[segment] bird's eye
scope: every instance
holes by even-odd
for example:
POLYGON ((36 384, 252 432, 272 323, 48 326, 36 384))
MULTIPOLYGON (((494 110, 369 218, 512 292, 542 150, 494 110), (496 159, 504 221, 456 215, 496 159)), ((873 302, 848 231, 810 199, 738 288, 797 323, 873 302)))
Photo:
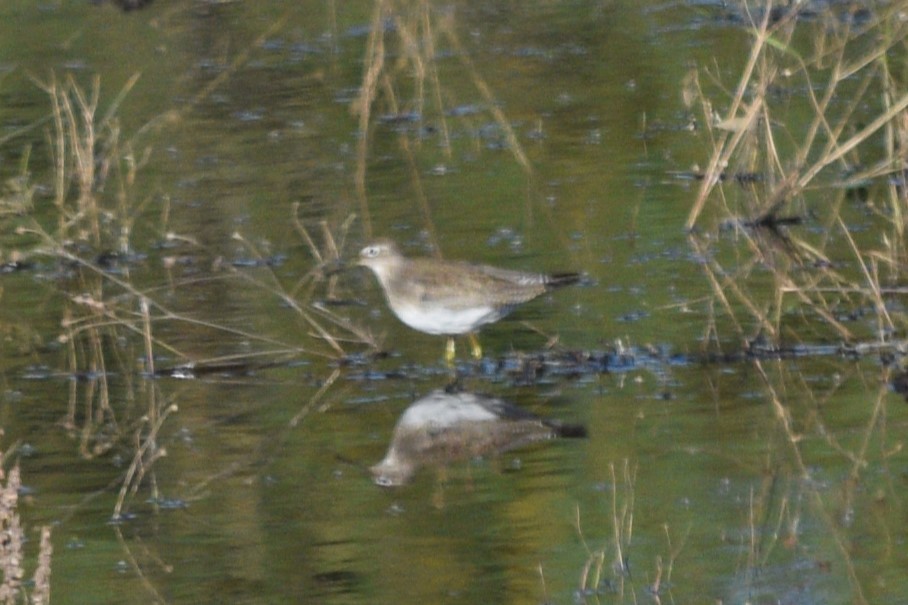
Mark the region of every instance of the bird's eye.
POLYGON ((368 258, 373 258, 378 256, 380 250, 378 246, 369 246, 364 248, 362 252, 362 256, 368 258))
POLYGON ((394 485, 394 482, 388 477, 384 475, 381 475, 374 478, 374 481, 376 485, 384 487, 390 487, 394 485))

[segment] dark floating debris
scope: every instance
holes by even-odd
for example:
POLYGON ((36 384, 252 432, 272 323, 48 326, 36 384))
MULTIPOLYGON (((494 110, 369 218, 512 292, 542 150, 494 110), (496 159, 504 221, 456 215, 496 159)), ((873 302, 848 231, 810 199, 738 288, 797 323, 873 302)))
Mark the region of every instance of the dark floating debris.
POLYGON ((126 12, 143 8, 151 4, 153 0, 114 0, 114 3, 118 5, 122 9, 126 12))
POLYGON ((378 119, 380 123, 393 125, 397 124, 418 123, 422 118, 421 114, 414 112, 401 112, 403 113, 386 114, 380 115, 378 119))
POLYGON ((9 262, 0 263, 0 274, 8 274, 31 269, 34 265, 32 262, 14 260, 9 262))
POLYGON ((176 498, 162 498, 153 498, 146 501, 147 503, 158 507, 163 510, 179 510, 188 508, 188 503, 184 500, 176 498))
POLYGON ((890 384, 895 393, 903 396, 908 402, 908 371, 902 370, 895 373, 892 378, 890 384))
POLYGON ((783 227, 797 226, 804 223, 804 218, 798 215, 788 216, 777 216, 774 212, 770 212, 753 219, 746 219, 735 217, 724 220, 720 225, 720 230, 729 231, 737 229, 756 230, 762 229, 775 234, 780 234, 783 227))
POLYGON ((466 104, 451 108, 446 111, 446 115, 450 117, 467 117, 477 115, 484 111, 483 105, 473 104, 466 104))
MULTIPOLYGON (((742 184, 749 184, 763 182, 765 178, 764 174, 748 171, 732 172, 734 173, 722 172, 715 177, 721 182, 732 181, 742 184)), ((706 173, 700 171, 694 170, 692 171, 670 171, 669 174, 680 180, 693 180, 700 181, 706 179, 706 173)))
POLYGON ((542 418, 498 398, 467 392, 449 392, 445 390, 435 390, 406 409, 397 422, 389 449, 383 460, 370 469, 376 484, 384 486, 398 486, 407 483, 421 466, 443 467, 449 462, 500 453, 536 442, 559 438, 582 438, 588 436, 585 427, 542 418))
POLYGON ((280 266, 286 261, 287 256, 283 254, 278 254, 271 256, 262 258, 240 257, 236 258, 231 261, 231 266, 238 268, 274 267, 280 266))
POLYGON ((352 592, 352 588, 362 583, 362 579, 355 571, 341 569, 318 573, 312 576, 312 579, 319 584, 331 586, 338 590, 346 590, 352 592))
MULTIPOLYGON (((129 12, 144 8, 153 2, 153 0, 112 0, 112 3, 120 8, 125 12, 129 12)), ((93 0, 93 4, 101 4, 102 0, 93 0)))
POLYGON ((122 513, 111 516, 108 521, 108 525, 121 525, 129 522, 134 520, 138 518, 138 514, 127 512, 122 513))
MULTIPOLYGON (((507 382, 519 386, 537 386, 572 379, 582 379, 603 374, 623 374, 631 372, 648 372, 661 377, 670 369, 700 365, 733 365, 757 360, 761 361, 821 357, 835 357, 854 359, 880 354, 888 346, 877 343, 860 343, 778 344, 758 336, 743 347, 725 351, 673 352, 668 346, 616 346, 601 350, 551 349, 529 353, 513 352, 496 357, 485 357, 477 362, 459 361, 455 370, 460 377, 499 383, 507 382)), ((437 366, 411 365, 387 366, 387 360, 393 360, 396 355, 386 355, 380 358, 363 355, 356 358, 348 356, 346 365, 354 371, 345 374, 347 380, 357 381, 403 379, 416 379, 431 375, 444 375, 446 370, 437 366), (370 366, 380 362, 380 367, 370 366)))
POLYGON ((290 362, 284 361, 267 362, 263 363, 240 359, 235 361, 212 363, 189 363, 155 369, 154 376, 159 377, 167 377, 181 379, 197 379, 205 376, 216 375, 245 376, 253 374, 257 371, 275 367, 283 367, 291 365, 290 362))
MULTIPOLYGON (((459 361, 455 370, 460 377, 498 383, 506 382, 520 386, 536 386, 609 373, 614 374, 643 371, 660 376, 670 368, 698 365, 730 365, 756 360, 770 360, 836 356, 849 359, 859 359, 867 355, 881 355, 888 350, 888 345, 876 343, 777 344, 759 336, 741 348, 722 352, 672 352, 668 346, 633 347, 618 345, 602 350, 548 349, 529 353, 517 351, 495 357, 487 356, 477 361, 459 361)), ((409 380, 450 376, 450 367, 409 363, 394 363, 401 357, 394 352, 378 351, 353 353, 334 361, 336 367, 343 369, 344 380, 355 382, 372 382, 392 380, 409 380)), ((212 376, 233 377, 253 376, 262 371, 309 364, 303 357, 290 353, 279 358, 266 361, 257 356, 155 366, 154 378, 199 379, 212 376)), ((45 380, 58 379, 90 381, 101 377, 96 373, 76 373, 56 372, 46 365, 28 365, 19 372, 25 380, 45 380)))
POLYGON ((326 307, 367 307, 368 305, 365 300, 350 298, 326 298, 318 302, 326 307))
POLYGON ((128 252, 121 252, 113 250, 104 250, 95 256, 94 263, 100 268, 112 272, 119 272, 125 266, 138 264, 147 260, 147 255, 138 253, 128 252))

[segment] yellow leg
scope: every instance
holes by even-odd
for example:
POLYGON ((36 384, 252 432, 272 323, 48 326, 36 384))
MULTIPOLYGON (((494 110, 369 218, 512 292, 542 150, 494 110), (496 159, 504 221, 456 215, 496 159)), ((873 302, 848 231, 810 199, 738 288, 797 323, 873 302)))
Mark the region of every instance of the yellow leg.
POLYGON ((455 342, 453 337, 448 337, 446 345, 445 354, 445 360, 448 365, 452 367, 455 359, 455 342))
POLYGON ((474 333, 469 333, 469 338, 471 346, 471 352, 474 359, 478 360, 482 360, 482 350, 479 341, 474 333))

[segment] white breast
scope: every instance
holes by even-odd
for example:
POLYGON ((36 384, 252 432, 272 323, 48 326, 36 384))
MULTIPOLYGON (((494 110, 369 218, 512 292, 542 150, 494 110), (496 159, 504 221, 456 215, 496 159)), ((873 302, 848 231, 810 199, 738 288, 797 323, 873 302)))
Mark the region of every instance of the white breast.
POLYGON ((501 312, 494 307, 488 306, 465 309, 452 309, 436 306, 430 306, 410 305, 398 302, 391 308, 400 320, 412 328, 425 333, 437 335, 445 335, 462 334, 476 329, 480 326, 498 320, 501 316, 501 312))

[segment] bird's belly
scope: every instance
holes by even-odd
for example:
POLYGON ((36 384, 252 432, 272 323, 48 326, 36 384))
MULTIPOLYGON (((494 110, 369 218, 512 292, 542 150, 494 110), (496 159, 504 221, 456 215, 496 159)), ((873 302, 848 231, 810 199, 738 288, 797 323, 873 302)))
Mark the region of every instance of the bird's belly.
POLYGON ((401 321, 412 328, 425 333, 437 335, 446 335, 461 334, 473 331, 483 325, 498 320, 504 313, 494 307, 489 306, 466 309, 452 309, 444 307, 429 307, 399 304, 391 308, 401 321))

